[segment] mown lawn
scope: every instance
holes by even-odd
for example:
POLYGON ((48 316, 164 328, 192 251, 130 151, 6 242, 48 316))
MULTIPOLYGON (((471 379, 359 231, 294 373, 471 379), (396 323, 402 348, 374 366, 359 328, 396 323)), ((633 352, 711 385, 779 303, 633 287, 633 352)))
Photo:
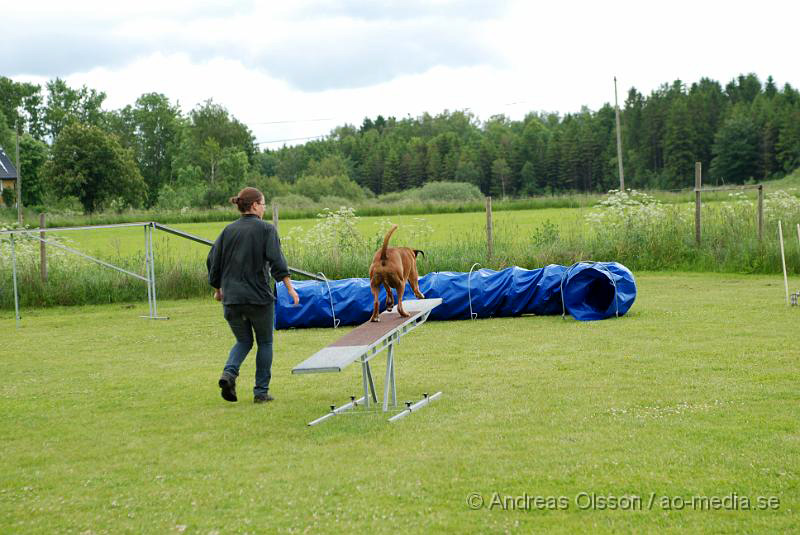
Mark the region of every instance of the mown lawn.
MULTIPOLYGON (((364 533, 789 532, 797 529, 800 503, 800 348, 797 344, 800 310, 785 307, 780 277, 639 273, 639 299, 626 318, 586 324, 554 317, 503 318, 465 322, 431 322, 403 339, 397 353, 399 400, 419 398, 423 392, 443 391, 444 397, 419 413, 391 425, 378 413, 342 416, 313 429, 304 424, 359 390, 360 375, 355 365, 339 375, 291 376, 290 368, 346 331, 320 330, 278 331, 272 390, 278 401, 262 407, 250 403, 253 362, 244 364, 237 405, 222 401, 215 383, 231 341, 218 304, 210 299, 159 303, 169 321, 140 320, 144 305, 25 310, 19 331, 10 312, 0 313, 0 356, 5 372, 0 391, 0 533, 364 533), (665 498, 677 504, 696 496, 734 499, 736 510, 664 510, 665 498), (641 510, 581 509, 591 496, 641 496, 641 510), (490 508, 493 500, 528 495, 529 510, 490 508), (567 510, 535 510, 535 496, 565 497, 567 510), (741 510, 744 496, 756 507, 759 496, 778 507, 765 510, 741 510), (479 493, 485 506, 473 511, 466 502, 471 493, 479 493)), ((383 356, 375 360, 376 387, 382 391, 383 356)))

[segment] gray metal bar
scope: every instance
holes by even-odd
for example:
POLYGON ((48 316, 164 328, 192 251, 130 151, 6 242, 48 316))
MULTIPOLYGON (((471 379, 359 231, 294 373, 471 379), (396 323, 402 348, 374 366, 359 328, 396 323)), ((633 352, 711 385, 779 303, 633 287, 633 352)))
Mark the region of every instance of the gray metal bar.
POLYGON ((440 391, 430 396, 426 396, 421 400, 405 409, 389 419, 388 422, 393 422, 401 419, 413 412, 417 411, 426 406, 431 402, 442 396, 442 392, 440 391))
POLYGON ((16 327, 19 328, 20 326, 19 305, 16 262, 15 245, 14 235, 13 234, 10 236, 11 242, 12 265, 13 279, 13 285, 15 308, 16 327))
MULTIPOLYGON (((147 222, 138 222, 136 223, 108 224, 109 225, 95 225, 75 227, 55 227, 45 229, 47 232, 63 231, 82 230, 92 229, 115 228, 140 226, 150 224, 147 222)), ((0 231, 0 234, 15 234, 38 233, 43 231, 44 229, 36 228, 38 229, 21 229, 0 231)))
POLYGON ((364 394, 365 402, 366 407, 369 408, 370 404, 367 376, 367 362, 364 356, 362 356, 362 381, 364 394))
POLYGON ((384 413, 388 411, 389 396, 390 388, 392 387, 393 379, 393 364, 394 344, 389 346, 387 357, 387 364, 384 388, 383 402, 382 409, 384 413))
POLYGON ((377 400, 376 391, 374 383, 370 365, 368 361, 366 363, 366 370, 370 389, 373 401, 376 403, 378 402, 377 400))
POLYGON ((156 288, 156 281, 154 264, 155 264, 154 254, 153 237, 153 226, 151 223, 148 227, 148 232, 150 247, 150 276, 152 288, 153 300, 153 318, 156 318, 158 315, 157 309, 156 288))
MULTIPOLYGON (((747 185, 725 186, 702 186, 699 191, 704 192, 729 191, 727 190, 742 190, 757 189, 762 187, 762 184, 756 184, 752 185, 747 185)), ((698 191, 697 187, 694 191, 698 191)))
POLYGON ((312 426, 322 422, 336 415, 351 409, 355 407, 360 403, 365 400, 365 397, 362 397, 357 400, 352 400, 344 405, 333 409, 327 414, 308 423, 308 426, 312 426))
POLYGON ((295 268, 289 266, 288 268, 290 272, 303 276, 307 278, 316 280, 322 282, 323 280, 322 278, 316 275, 301 269, 295 268))
POLYGON ((396 381, 395 378, 395 364, 394 355, 392 355, 391 364, 391 385, 392 403, 393 407, 397 407, 396 381))
POLYGON ((153 222, 153 226, 157 229, 175 235, 209 246, 213 246, 213 242, 204 238, 196 236, 192 234, 155 222, 153 222))
MULTIPOLYGON (((154 222, 139 222, 135 223, 130 223, 99 225, 82 226, 78 227, 53 227, 46 230, 52 232, 95 229, 100 229, 143 226, 151 225, 160 230, 211 246, 213 242, 197 236, 154 222)), ((323 279, 316 275, 300 269, 289 266, 289 271, 307 278, 319 281, 323 281, 323 279)), ((8 230, 0 231, 0 234, 18 234, 39 233, 44 229, 19 229, 17 230, 8 230)))
MULTIPOLYGON (((214 242, 174 228, 155 222, 151 223, 156 229, 194 241, 212 247, 214 242)), ((324 281, 324 279, 312 273, 289 266, 289 271, 296 274, 318 281, 324 281)))
POLYGON ((93 257, 57 242, 44 239, 40 237, 34 237, 37 239, 49 245, 63 249, 94 262, 129 275, 139 279, 147 281, 145 277, 129 271, 93 257))
POLYGON ((146 225, 143 227, 144 231, 145 257, 145 270, 147 277, 146 279, 148 296, 148 317, 152 318, 154 314, 153 315, 152 296, 152 290, 150 282, 150 276, 149 265, 150 261, 149 254, 148 229, 146 225))

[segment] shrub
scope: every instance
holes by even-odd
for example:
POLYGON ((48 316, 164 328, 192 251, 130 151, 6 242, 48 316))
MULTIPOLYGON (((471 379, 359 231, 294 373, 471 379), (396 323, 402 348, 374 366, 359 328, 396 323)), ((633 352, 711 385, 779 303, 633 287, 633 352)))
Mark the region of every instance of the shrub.
POLYGON ((429 182, 418 191, 417 196, 420 201, 460 201, 464 202, 482 200, 484 197, 479 188, 473 184, 458 182, 429 182))
POLYGON ((317 204, 323 208, 323 210, 333 210, 347 207, 351 207, 353 203, 351 200, 342 197, 334 196, 323 196, 319 198, 319 199, 317 204))
POLYGON ((258 189, 262 192, 265 198, 265 202, 268 204, 276 197, 283 196, 289 194, 292 187, 275 176, 267 176, 257 175, 249 178, 249 184, 258 189))
POLYGON ((173 185, 165 184, 159 192, 157 206, 159 209, 178 210, 185 208, 195 208, 203 205, 207 189, 204 182, 196 182, 194 183, 186 183, 173 185))
POLYGON ((332 176, 326 176, 306 175, 299 178, 295 184, 294 191, 317 201, 324 196, 335 196, 353 200, 360 200, 366 197, 364 190, 356 183, 347 177, 342 175, 332 176))
POLYGON ((10 207, 14 205, 15 199, 14 191, 10 189, 4 189, 2 193, 2 201, 5 206, 10 207))
POLYGON ((316 208, 316 204, 313 200, 306 196, 294 193, 290 193, 288 194, 274 197, 271 201, 277 203, 280 209, 301 210, 312 210, 316 208))

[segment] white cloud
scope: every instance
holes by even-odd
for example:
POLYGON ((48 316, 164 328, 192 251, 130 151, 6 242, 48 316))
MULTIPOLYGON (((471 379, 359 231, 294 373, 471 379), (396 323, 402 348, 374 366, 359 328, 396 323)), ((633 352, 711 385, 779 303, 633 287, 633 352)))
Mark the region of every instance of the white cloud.
POLYGON ((112 3, 103 2, 52 3, 33 0, 5 14, 4 28, 17 28, 0 36, 0 48, 16 52, 0 56, 0 73, 18 80, 41 83, 60 75, 72 85, 85 85, 108 93, 106 107, 112 109, 133 103, 142 92, 162 92, 186 112, 210 97, 251 127, 259 141, 323 135, 344 121, 359 125, 365 116, 403 116, 468 108, 482 119, 501 112, 518 119, 529 111, 578 112, 583 104, 594 110, 613 99, 613 76, 618 76, 621 101, 632 85, 645 94, 679 77, 689 84, 704 75, 725 84, 740 73, 755 72, 763 81, 771 73, 779 85, 787 82, 800 87, 800 63, 795 59, 794 25, 800 14, 799 4, 761 1, 755 9, 750 2, 693 2, 677 0, 669 4, 641 2, 529 2, 521 0, 493 3, 474 0, 423 2, 376 1, 220 2, 201 1, 112 3), (293 120, 298 122, 275 124, 260 123, 293 120), (326 118, 332 121, 305 121, 326 118))

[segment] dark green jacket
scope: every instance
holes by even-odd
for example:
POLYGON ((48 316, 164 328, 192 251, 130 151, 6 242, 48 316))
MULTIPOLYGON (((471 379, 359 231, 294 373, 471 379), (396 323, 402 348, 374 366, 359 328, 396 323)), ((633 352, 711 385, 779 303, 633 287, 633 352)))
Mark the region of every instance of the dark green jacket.
POLYGON ((215 288, 221 288, 223 293, 223 304, 268 304, 276 299, 269 285, 269 274, 278 282, 289 275, 287 262, 282 252, 277 231, 273 225, 263 221, 254 215, 246 214, 223 230, 215 242, 207 258, 208 278, 210 285, 215 288))

